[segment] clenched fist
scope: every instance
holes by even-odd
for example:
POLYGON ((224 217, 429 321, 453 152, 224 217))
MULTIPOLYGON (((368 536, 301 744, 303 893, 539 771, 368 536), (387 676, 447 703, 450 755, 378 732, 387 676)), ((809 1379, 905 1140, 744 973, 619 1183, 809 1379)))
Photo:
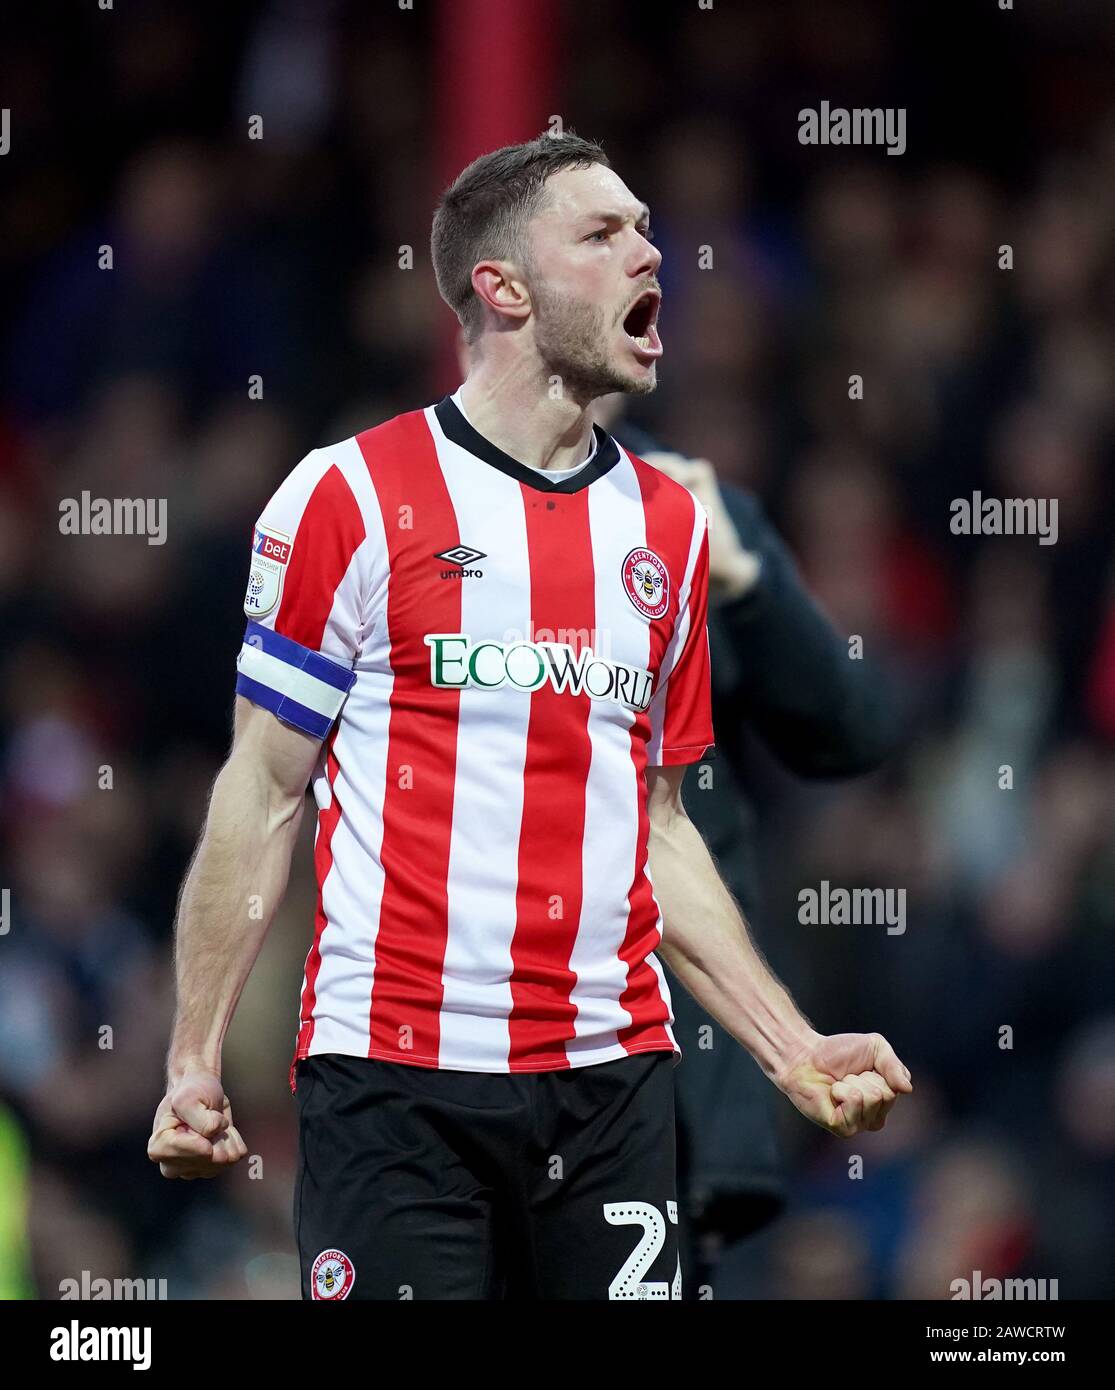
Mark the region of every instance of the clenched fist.
POLYGON ((898 1093, 910 1093, 913 1089, 909 1070, 901 1063, 889 1043, 879 1034, 846 1033, 819 1037, 802 1049, 774 1080, 801 1113, 836 1136, 849 1137, 860 1132, 881 1130, 898 1093))
POLYGON ((148 1158, 159 1164, 160 1172, 165 1178, 210 1178, 247 1155, 247 1147, 232 1121, 231 1105, 217 1073, 203 1070, 186 1071, 171 1087, 158 1106, 148 1147, 148 1158))

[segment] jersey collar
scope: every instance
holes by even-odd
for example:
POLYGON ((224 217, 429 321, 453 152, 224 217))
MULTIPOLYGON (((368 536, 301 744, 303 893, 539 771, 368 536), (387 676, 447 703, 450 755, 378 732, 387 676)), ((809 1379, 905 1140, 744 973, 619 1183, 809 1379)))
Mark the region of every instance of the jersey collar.
POLYGON ((593 426, 596 443, 596 452, 592 459, 570 477, 555 481, 547 479, 546 472, 526 466, 507 454, 478 432, 465 418, 449 395, 433 407, 440 426, 446 437, 475 456, 528 487, 546 493, 575 493, 605 474, 619 461, 619 450, 615 441, 598 424, 593 426))

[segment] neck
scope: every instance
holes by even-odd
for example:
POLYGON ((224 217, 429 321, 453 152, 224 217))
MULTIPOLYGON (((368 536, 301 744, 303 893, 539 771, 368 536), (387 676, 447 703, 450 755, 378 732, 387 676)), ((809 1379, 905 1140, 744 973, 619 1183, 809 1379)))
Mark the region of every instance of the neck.
POLYGON ((539 363, 529 370, 516 363, 501 365, 489 360, 474 361, 462 388, 461 399, 467 415, 476 430, 509 455, 532 468, 561 470, 575 467, 584 461, 589 451, 592 422, 591 403, 582 403, 568 398, 550 399, 551 386, 539 363))

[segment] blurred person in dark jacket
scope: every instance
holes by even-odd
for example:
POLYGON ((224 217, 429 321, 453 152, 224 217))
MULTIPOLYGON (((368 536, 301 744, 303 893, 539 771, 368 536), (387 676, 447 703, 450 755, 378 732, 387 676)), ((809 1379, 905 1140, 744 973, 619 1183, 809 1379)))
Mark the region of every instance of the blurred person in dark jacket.
MULTIPOLYGON (((710 589, 708 627, 712 662, 713 712, 718 752, 712 776, 709 763, 692 764, 683 783, 684 802, 753 930, 761 929, 755 811, 744 790, 746 732, 751 729, 786 768, 802 777, 846 777, 870 772, 881 764, 901 740, 896 702, 877 663, 851 658, 849 647, 811 598, 783 541, 751 491, 718 480, 711 463, 666 451, 644 431, 618 418, 625 398, 611 395, 597 404, 597 417, 623 446, 687 486, 704 505, 710 520, 710 589)), ((677 1080, 679 1184, 689 1215, 690 1270, 684 1283, 692 1298, 709 1285, 718 1299, 738 1296, 728 1279, 713 1280, 718 1252, 769 1225, 786 1207, 786 1181, 775 1130, 775 1096, 753 1059, 683 988, 671 988, 677 1034, 685 1059, 677 1080)))

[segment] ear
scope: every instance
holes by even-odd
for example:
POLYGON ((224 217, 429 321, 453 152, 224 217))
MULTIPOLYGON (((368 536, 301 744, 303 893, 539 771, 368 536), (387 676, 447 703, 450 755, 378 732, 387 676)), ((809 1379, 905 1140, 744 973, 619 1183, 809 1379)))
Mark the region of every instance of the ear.
POLYGON ((485 260, 477 263, 472 272, 471 279, 473 290, 481 302, 500 317, 518 320, 523 319, 529 314, 531 307, 530 293, 524 281, 517 273, 517 269, 512 262, 485 260))

